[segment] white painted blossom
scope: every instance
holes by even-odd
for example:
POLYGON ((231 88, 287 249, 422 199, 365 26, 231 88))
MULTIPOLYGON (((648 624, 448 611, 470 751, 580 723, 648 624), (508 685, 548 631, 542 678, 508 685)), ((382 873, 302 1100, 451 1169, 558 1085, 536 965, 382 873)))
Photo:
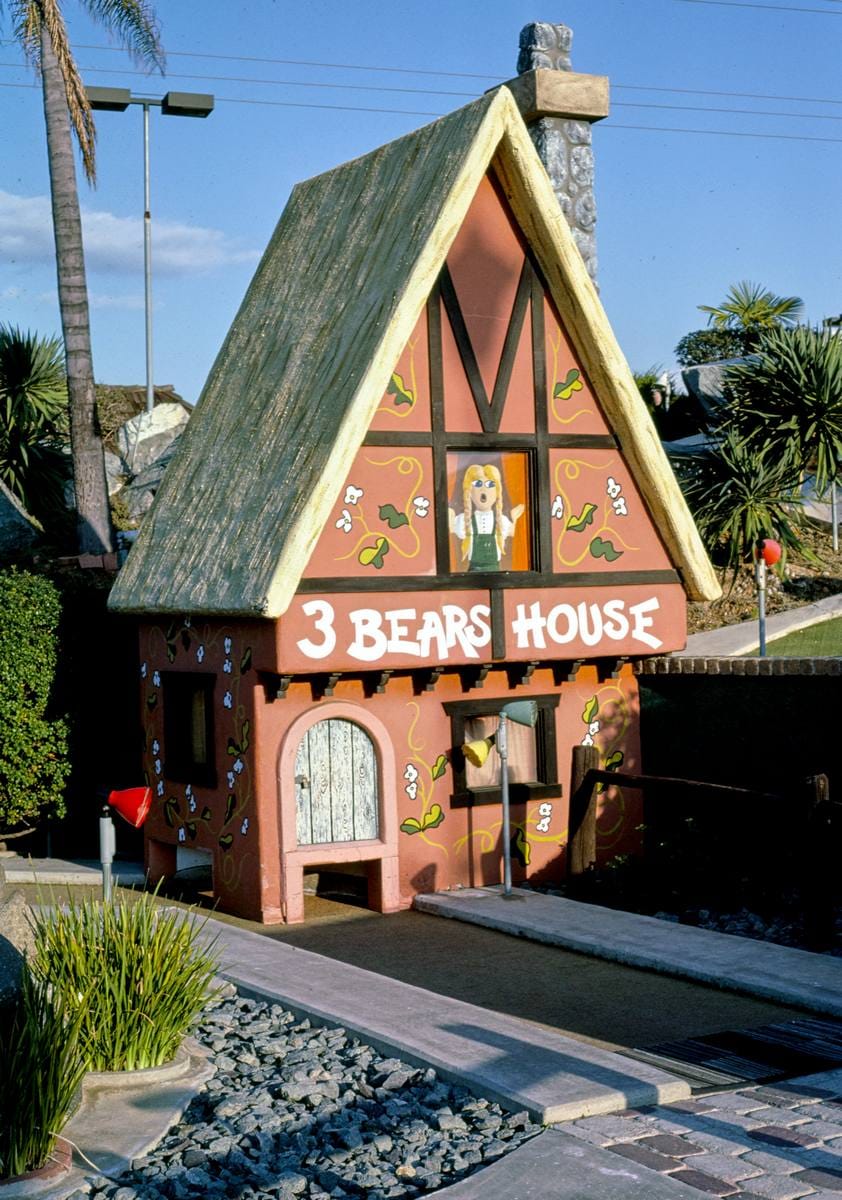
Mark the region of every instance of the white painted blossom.
POLYGON ((161 679, 159 671, 156 670, 153 674, 152 679, 153 684, 157 687, 161 685, 161 679))
POLYGON ((228 674, 232 674, 232 663, 230 659, 225 659, 223 666, 223 672, 228 674))
POLYGON ((178 842, 183 844, 186 840, 186 832, 184 827, 179 827, 178 832, 178 842))
POLYGON ((586 746, 594 746, 594 741, 592 736, 590 733, 586 733, 581 742, 581 745, 586 746))
POLYGON ((188 806, 191 813, 195 812, 197 807, 197 803, 194 797, 191 796, 189 800, 189 804, 188 806))
POLYGON ((190 615, 185 615, 183 619, 183 623, 185 628, 189 629, 191 627, 192 619, 190 615))
POLYGON ((411 763, 407 763, 405 769, 404 778, 412 782, 418 779, 418 769, 411 763))
POLYGON ((164 794, 165 789, 163 780, 160 780, 157 785, 157 795, 161 798, 164 794))
POLYGON ((232 643, 231 637, 225 637, 223 644, 225 654, 228 655, 231 653, 232 643))
POLYGON ((538 821, 536 827, 537 830, 542 833, 546 833, 549 831, 550 823, 550 817, 548 816, 538 821))
POLYGON ((141 678, 146 679, 148 670, 147 663, 144 661, 141 665, 140 670, 141 678))
POLYGON ((352 529, 352 520, 350 512, 347 508, 343 508, 340 518, 335 522, 335 526, 347 534, 352 529))
POLYGON ((193 792, 192 785, 188 783, 185 788, 185 793, 187 797, 191 796, 193 792))
POLYGON ((232 770, 227 773, 227 779, 229 791, 233 789, 235 785, 235 776, 232 770))
POLYGON ((589 724, 588 729, 589 734, 596 735, 600 730, 600 723, 597 719, 589 724))
POLYGON ((152 743, 152 750, 153 754, 157 756, 160 750, 160 743, 156 738, 152 743))
POLYGON ((249 825, 249 819, 246 817, 243 821, 241 827, 241 833, 244 837, 248 833, 249 825))
POLYGON ((555 519, 561 520, 564 515, 564 502, 562 496, 557 493, 553 500, 551 511, 551 516, 555 519))
POLYGON ((231 691, 225 691, 223 698, 223 706, 228 709, 232 708, 233 699, 231 691))
POLYGON ((197 661, 201 664, 204 658, 205 654, 205 648, 203 644, 200 644, 197 649, 196 654, 197 661))
POLYGON ((619 496, 622 490, 621 485, 612 477, 608 477, 607 481, 606 490, 608 495, 612 500, 619 496))
POLYGON ((162 771, 161 759, 156 758, 154 764, 155 774, 160 775, 162 771))
POLYGON ((405 791, 411 800, 415 800, 417 796, 418 788, 417 782, 410 782, 405 787, 405 791))
POLYGON ((614 499, 612 506, 616 515, 619 516, 624 516, 628 515, 628 512, 625 498, 621 497, 615 500, 614 499))
POLYGON ((423 518, 427 516, 430 508, 430 500, 427 498, 422 496, 418 496, 413 499, 413 503, 416 513, 419 518, 423 518))
POLYGON ((244 767, 243 761, 239 758, 233 763, 233 771, 239 775, 243 771, 244 767))

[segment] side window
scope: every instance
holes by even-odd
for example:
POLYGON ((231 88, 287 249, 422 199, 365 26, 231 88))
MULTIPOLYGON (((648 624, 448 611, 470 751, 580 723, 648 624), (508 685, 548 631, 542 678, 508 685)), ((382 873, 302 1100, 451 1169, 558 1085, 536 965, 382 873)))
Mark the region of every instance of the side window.
MULTIPOLYGON (((453 808, 499 803, 501 798, 500 781, 501 760, 493 743, 481 767, 469 762, 462 751, 463 744, 493 738, 497 728, 499 711, 504 700, 477 700, 448 702, 443 706, 451 721, 454 779, 453 808)), ((558 772, 554 713, 559 701, 559 695, 529 696, 538 704, 538 720, 534 728, 508 723, 508 760, 511 803, 519 803, 562 795, 558 772)))
POLYGON ((213 709, 213 696, 215 676, 211 674, 162 672, 164 715, 164 774, 169 780, 211 787, 216 785, 213 709))

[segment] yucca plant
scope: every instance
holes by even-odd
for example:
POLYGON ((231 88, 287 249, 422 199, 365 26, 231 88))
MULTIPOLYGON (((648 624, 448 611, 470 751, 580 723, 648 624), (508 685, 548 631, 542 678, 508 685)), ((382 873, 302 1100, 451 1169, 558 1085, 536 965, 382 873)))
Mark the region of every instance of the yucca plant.
POLYGON ((81 1010, 77 1003, 70 1012, 63 998, 24 968, 21 979, 21 994, 10 1016, 7 1010, 0 1014, 0 1179, 20 1175, 45 1165, 54 1149, 56 1137, 68 1118, 85 1066, 78 1053, 78 1032, 81 1010))
POLYGON ((174 1058, 179 1045, 212 995, 211 981, 218 967, 214 945, 199 946, 198 939, 205 923, 175 911, 160 908, 154 895, 142 894, 135 903, 80 901, 65 907, 54 906, 34 917, 36 951, 32 968, 79 1016, 79 1049, 87 1069, 102 1071, 134 1070, 160 1065, 174 1058))
POLYGON ((709 553, 715 558, 724 552, 727 568, 735 575, 740 563, 751 561, 755 545, 759 539, 771 536, 780 540, 785 556, 787 549, 808 553, 796 531, 802 503, 799 488, 799 475, 790 464, 779 459, 773 460, 753 451, 731 430, 720 436, 706 456, 684 469, 680 478, 684 493, 709 553))

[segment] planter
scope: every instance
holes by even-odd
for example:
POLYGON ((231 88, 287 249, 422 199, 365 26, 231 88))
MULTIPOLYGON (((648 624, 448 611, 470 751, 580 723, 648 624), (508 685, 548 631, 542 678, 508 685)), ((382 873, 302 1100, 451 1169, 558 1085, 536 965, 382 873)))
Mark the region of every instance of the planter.
POLYGON ((190 1048, 194 1043, 186 1043, 179 1047, 174 1058, 168 1062, 157 1066, 135 1070, 115 1071, 90 1071, 85 1074, 82 1084, 83 1092, 92 1089, 120 1090, 153 1085, 180 1079, 191 1070, 191 1059, 190 1048))
POLYGON ((72 1149, 69 1143, 59 1136, 48 1161, 42 1168, 0 1181, 0 1197, 4 1200, 14 1200, 18 1197, 35 1197, 42 1191, 46 1191, 52 1188, 58 1180, 69 1174, 72 1163, 72 1149))

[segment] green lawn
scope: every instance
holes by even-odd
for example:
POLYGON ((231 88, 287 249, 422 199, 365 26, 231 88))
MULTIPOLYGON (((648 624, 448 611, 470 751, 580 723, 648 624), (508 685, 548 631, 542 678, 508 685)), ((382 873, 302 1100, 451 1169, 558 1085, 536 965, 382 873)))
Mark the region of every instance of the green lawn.
POLYGON ((842 656, 842 617, 838 617, 802 629, 769 642, 767 646, 767 655, 798 657, 842 656))

